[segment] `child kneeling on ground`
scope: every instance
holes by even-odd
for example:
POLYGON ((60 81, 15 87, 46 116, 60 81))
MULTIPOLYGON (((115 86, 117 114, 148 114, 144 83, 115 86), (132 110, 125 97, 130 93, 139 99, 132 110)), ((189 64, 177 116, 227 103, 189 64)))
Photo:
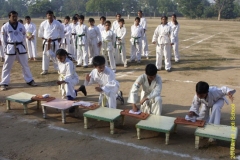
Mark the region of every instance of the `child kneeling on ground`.
POLYGON ((95 90, 100 93, 99 100, 99 105, 105 106, 106 105, 110 108, 117 108, 117 104, 116 99, 120 100, 122 104, 123 102, 124 104, 124 100, 122 97, 122 93, 123 92, 119 91, 119 83, 115 78, 115 74, 111 69, 106 66, 105 65, 105 58, 102 56, 95 56, 93 59, 92 63, 95 68, 95 69, 92 70, 91 73, 86 75, 85 85, 97 84, 100 86, 96 87, 95 86, 95 90))

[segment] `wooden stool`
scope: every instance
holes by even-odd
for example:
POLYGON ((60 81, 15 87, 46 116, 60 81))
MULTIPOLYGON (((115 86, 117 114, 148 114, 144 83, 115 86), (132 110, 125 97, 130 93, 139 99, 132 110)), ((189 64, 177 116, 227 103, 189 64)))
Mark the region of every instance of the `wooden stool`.
POLYGON ((137 134, 138 139, 142 139, 140 137, 140 130, 142 129, 154 131, 158 132, 162 132, 166 134, 165 144, 168 144, 169 142, 169 137, 170 133, 173 129, 175 125, 174 122, 176 118, 175 118, 164 116, 150 115, 146 120, 142 120, 138 123, 136 124, 137 134))
POLYGON ((119 113, 123 110, 117 109, 108 108, 104 107, 99 107, 101 108, 96 108, 98 109, 88 111, 83 114, 84 118, 84 128, 87 129, 88 127, 88 118, 89 118, 105 121, 110 122, 110 134, 114 134, 114 121, 118 119, 122 115, 119 113))
POLYGON ((71 101, 63 99, 56 99, 54 100, 53 100, 49 102, 43 103, 42 106, 43 118, 46 119, 47 115, 46 111, 46 107, 57 109, 61 110, 62 118, 62 123, 64 123, 65 125, 66 121, 66 115, 65 111, 73 107, 75 107, 75 116, 77 116, 78 112, 78 106, 73 106, 71 105, 75 102, 73 101, 71 101))
MULTIPOLYGON (((30 102, 31 103, 35 101, 31 99, 34 95, 35 97, 35 95, 23 92, 22 92, 6 97, 7 110, 11 110, 10 102, 13 101, 11 102, 16 102, 22 104, 24 108, 24 114, 28 114, 28 110, 27 106, 30 102)), ((41 103, 40 101, 37 101, 37 109, 38 109, 41 103)))
POLYGON ((216 139, 220 140, 229 141, 231 142, 233 138, 236 142, 238 132, 238 128, 237 127, 222 125, 207 124, 203 127, 198 127, 195 132, 195 148, 198 149, 199 149, 200 136, 201 137, 203 137, 216 139))

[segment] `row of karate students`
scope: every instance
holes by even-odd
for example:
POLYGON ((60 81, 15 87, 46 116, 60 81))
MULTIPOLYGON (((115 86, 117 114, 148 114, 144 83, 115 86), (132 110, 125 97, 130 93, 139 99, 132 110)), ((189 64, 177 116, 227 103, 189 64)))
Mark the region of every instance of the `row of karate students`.
MULTIPOLYGON (((116 21, 114 21, 112 25, 108 21, 107 25, 111 25, 111 30, 106 30, 105 25, 106 19, 103 15, 100 19, 101 24, 94 26, 95 21, 91 17, 89 20, 90 27, 88 29, 84 22, 84 16, 75 15, 72 19, 73 22, 69 24, 70 20, 70 17, 66 16, 64 20, 63 27, 48 27, 49 23, 54 19, 53 11, 46 12, 48 20, 41 23, 39 30, 39 37, 44 38, 43 46, 43 62, 42 67, 43 71, 41 74, 43 75, 48 73, 49 60, 44 55, 48 55, 46 51, 47 40, 46 36, 54 37, 54 47, 52 51, 53 53, 59 47, 67 50, 77 62, 77 66, 88 67, 93 57, 100 54, 101 50, 104 56, 109 58, 111 68, 115 73, 116 69, 116 64, 123 64, 126 68, 127 66, 125 43, 126 28, 124 26, 124 19, 122 19, 120 14, 116 14, 116 21), (43 32, 51 32, 51 34, 47 34, 43 32), (60 38, 62 41, 57 42, 60 38), (63 29, 65 33, 61 33, 63 29), (56 37, 57 33, 58 31, 58 38, 56 37)), ((178 41, 179 24, 176 19, 176 15, 174 14, 171 22, 167 23, 167 17, 162 17, 162 27, 161 25, 155 30, 152 43, 157 44, 156 53, 156 64, 159 71, 162 67, 162 57, 164 54, 165 60, 165 68, 167 71, 171 71, 171 44, 175 58, 175 62, 179 62, 178 41)), ((141 56, 146 56, 148 60, 148 45, 146 33, 147 29, 147 23, 140 10, 138 13, 139 18, 135 18, 135 24, 131 26, 131 56, 129 61, 131 62, 135 60, 140 64, 141 56)), ((25 27, 27 33, 26 40, 27 47, 30 60, 34 60, 37 54, 36 49, 36 25, 31 22, 31 17, 27 16, 25 18, 26 22, 25 27)), ((55 69, 57 70, 56 62, 55 64, 55 69)))
MULTIPOLYGON (((84 91, 83 89, 83 84, 79 89, 75 90, 74 86, 79 83, 79 77, 75 71, 75 67, 68 53, 63 49, 59 49, 56 54, 58 61, 60 74, 64 75, 57 82, 58 85, 61 85, 62 96, 66 96, 72 100, 77 96, 77 92, 81 91, 86 93, 85 87, 96 83, 99 87, 95 87, 95 91, 100 94, 99 97, 99 105, 111 108, 117 108, 117 99, 123 100, 122 93, 119 89, 121 84, 116 80, 115 74, 110 68, 106 66, 106 59, 102 56, 95 56, 92 61, 94 69, 90 73, 86 75, 84 85, 84 91)), ((148 64, 145 68, 145 73, 141 74, 136 80, 133 84, 129 92, 128 98, 127 102, 132 105, 132 112, 142 112, 155 115, 162 115, 162 97, 161 99, 162 82, 161 77, 157 74, 158 70, 155 64, 148 64), (140 96, 139 95, 140 88, 142 88, 140 96)), ((224 105, 224 102, 229 103, 226 97, 227 95, 232 102, 233 100, 233 94, 237 91, 234 89, 232 89, 225 86, 219 88, 215 86, 210 87, 208 83, 203 81, 199 81, 196 85, 195 89, 196 93, 194 96, 191 106, 188 113, 189 118, 195 116, 199 120, 205 120, 207 123, 219 125, 221 117, 221 110, 224 105)), ((70 112, 74 112, 74 109, 70 111, 70 112)), ((211 138, 210 141, 214 141, 211 138)))
MULTIPOLYGON (((55 53, 55 56, 58 69, 60 75, 56 83, 61 86, 62 96, 68 100, 72 100, 76 98, 77 92, 81 91, 87 96, 87 92, 85 86, 93 84, 98 84, 98 87, 95 87, 96 92, 100 94, 99 99, 99 103, 111 108, 117 108, 117 100, 124 101, 121 90, 120 92, 120 83, 115 79, 115 74, 110 68, 106 66, 106 58, 98 55, 93 58, 92 61, 94 68, 91 73, 86 75, 84 85, 82 85, 77 89, 73 88, 79 83, 79 77, 76 72, 74 64, 66 50, 62 49, 58 49, 55 53)), ((17 21, 18 13, 12 10, 9 14, 9 21, 2 28, 3 45, 6 49, 5 61, 3 65, 1 80, 0 87, 1 85, 1 90, 6 90, 10 81, 10 74, 14 61, 17 59, 22 67, 22 71, 24 79, 28 85, 33 86, 37 85, 34 81, 29 67, 27 53, 23 43, 25 41, 26 31, 24 26, 17 21)), ((135 112, 139 110, 146 113, 157 115, 161 115, 162 111, 162 100, 161 96, 162 84, 161 78, 158 74, 158 69, 156 65, 152 64, 148 64, 145 69, 145 73, 139 76, 133 84, 128 97, 128 103, 132 103, 132 110, 135 112), (142 87, 141 95, 139 99, 138 93, 142 87)), ((196 116, 200 119, 204 119, 207 123, 220 124, 221 114, 221 108, 224 106, 224 102, 228 103, 226 96, 228 96, 230 100, 233 100, 233 94, 237 91, 235 90, 224 86, 220 88, 215 87, 211 87, 205 82, 201 81, 196 84, 196 95, 194 96, 192 104, 188 114, 190 116, 196 116)), ((49 42, 46 48, 49 51, 52 46, 49 42)))

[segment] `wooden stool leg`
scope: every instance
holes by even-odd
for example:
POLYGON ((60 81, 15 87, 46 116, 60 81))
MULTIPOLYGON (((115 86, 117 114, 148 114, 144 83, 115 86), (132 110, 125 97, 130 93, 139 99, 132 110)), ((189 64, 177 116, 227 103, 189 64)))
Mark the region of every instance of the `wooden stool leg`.
POLYGON ((79 117, 79 107, 77 106, 76 105, 74 115, 75 117, 79 117))
POLYGON ((37 101, 37 109, 39 109, 41 105, 41 101, 37 101))
POLYGON ((42 106, 43 117, 45 120, 47 116, 46 111, 46 107, 44 106, 42 106))
POLYGON ((121 116, 122 120, 122 125, 124 125, 125 121, 125 116, 123 115, 121 116))
POLYGON ((24 108, 24 113, 25 115, 28 114, 28 108, 26 103, 23 104, 24 108))
POLYGON ((88 118, 86 117, 84 117, 84 128, 87 129, 88 127, 88 118))
POLYGON ((114 122, 110 122, 110 134, 114 134, 114 122))
POLYGON ((10 100, 6 100, 7 110, 11 110, 10 104, 10 100))
POLYGON ((140 128, 136 128, 137 130, 137 137, 139 141, 141 138, 140 134, 141 130, 140 128))
POLYGON ((195 148, 198 149, 199 149, 200 136, 199 138, 199 136, 195 136, 195 148))
POLYGON ((177 133, 177 130, 176 132, 177 128, 177 124, 175 124, 174 127, 174 133, 177 133))
POLYGON ((64 123, 65 125, 66 121, 66 117, 65 110, 61 110, 62 116, 62 123, 64 123))
POLYGON ((169 139, 170 133, 166 133, 165 136, 166 136, 165 143, 167 146, 169 142, 169 139))

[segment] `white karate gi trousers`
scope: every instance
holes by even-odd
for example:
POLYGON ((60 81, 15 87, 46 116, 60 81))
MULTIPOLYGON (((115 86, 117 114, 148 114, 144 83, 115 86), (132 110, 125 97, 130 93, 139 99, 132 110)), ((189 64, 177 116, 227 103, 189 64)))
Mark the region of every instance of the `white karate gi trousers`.
POLYGON ((199 117, 196 119, 200 120, 204 120, 208 123, 219 125, 220 125, 221 114, 221 110, 224 104, 224 99, 219 99, 212 107, 208 107, 204 104, 203 103, 200 110, 199 117), (210 108, 211 110, 211 115, 210 112, 210 108))
MULTIPOLYGON (((116 68, 116 64, 114 56, 113 49, 106 48, 107 46, 107 44, 103 44, 102 51, 102 55, 104 56, 105 60, 105 65, 108 66, 108 64, 107 55, 109 58, 110 64, 110 68, 113 70, 117 69, 116 68)), ((103 43, 105 43, 104 41, 103 43)), ((111 43, 110 41, 109 43, 111 43)))
POLYGON ((117 102, 116 98, 118 90, 119 90, 119 86, 115 85, 116 86, 110 86, 106 85, 104 91, 100 94, 99 99, 99 105, 103 105, 103 106, 107 105, 109 107, 107 108, 112 108, 116 109, 117 107, 117 102))
MULTIPOLYGON (((43 53, 42 62, 42 70, 44 71, 48 71, 49 67, 50 58, 53 62, 53 63, 55 70, 58 70, 58 66, 57 62, 56 57, 51 57, 47 55, 47 50, 48 52, 47 48, 47 44, 45 44, 43 53)), ((55 43, 55 51, 52 43, 50 48, 54 54, 59 48, 58 44, 60 43, 56 42, 55 43)))
POLYGON ((156 51, 156 65, 157 69, 161 69, 162 65, 162 58, 164 54, 165 60, 165 70, 171 69, 171 53, 170 48, 171 50, 171 45, 169 44, 159 44, 158 46, 157 44, 156 51))
POLYGON ((87 46, 85 45, 78 45, 77 50, 77 65, 82 65, 83 62, 83 66, 88 66, 88 57, 87 46))
POLYGON ((89 64, 91 65, 92 64, 92 60, 95 56, 99 55, 100 51, 100 49, 99 51, 100 47, 98 47, 98 43, 97 39, 91 39, 88 43, 88 48, 89 46, 88 50, 89 48, 89 64))
POLYGON ((76 45, 75 40, 76 42, 75 37, 76 36, 72 35, 71 39, 71 43, 72 41, 70 48, 71 46, 71 52, 69 53, 71 53, 74 60, 77 60, 77 52, 76 45))
POLYGON ((31 40, 26 39, 27 49, 28 53, 28 57, 31 58, 36 58, 37 57, 36 44, 36 40, 35 39, 31 39, 31 40))
POLYGON ((149 56, 148 47, 148 43, 146 33, 145 33, 142 39, 142 56, 148 57, 149 56))
POLYGON ((33 80, 33 78, 32 74, 28 65, 28 58, 27 54, 22 54, 16 53, 16 55, 5 55, 5 61, 3 65, 2 72, 2 80, 0 84, 3 85, 8 85, 10 82, 10 74, 12 67, 13 64, 16 59, 18 60, 22 68, 22 71, 23 77, 27 84, 33 80))
POLYGON ((0 45, 0 57, 3 57, 4 59, 5 55, 4 54, 2 45, 0 45))
POLYGON ((130 61, 135 60, 140 61, 141 59, 142 46, 142 42, 140 41, 139 43, 135 43, 135 45, 133 44, 131 44, 131 54, 130 61))
POLYGON ((179 48, 179 43, 178 38, 175 43, 173 44, 175 45, 172 45, 173 52, 175 59, 175 61, 179 61, 180 59, 179 49, 178 46, 179 48))
POLYGON ((63 84, 60 85, 61 93, 63 97, 70 96, 73 98, 76 98, 76 93, 74 87, 76 85, 80 82, 79 81, 78 79, 73 79, 71 82, 70 84, 70 82, 63 84))
POLYGON ((115 58, 116 64, 122 64, 127 65, 126 54, 125 43, 121 43, 120 45, 117 45, 115 51, 116 51, 115 54, 116 52, 115 58))
MULTIPOLYGON (((156 115, 159 115, 160 116, 162 112, 162 100, 161 96, 158 96, 150 100, 145 101, 143 104, 142 106, 141 104, 140 110, 145 113, 156 115)), ((144 94, 144 92, 141 92, 141 99, 143 98, 144 94)))

